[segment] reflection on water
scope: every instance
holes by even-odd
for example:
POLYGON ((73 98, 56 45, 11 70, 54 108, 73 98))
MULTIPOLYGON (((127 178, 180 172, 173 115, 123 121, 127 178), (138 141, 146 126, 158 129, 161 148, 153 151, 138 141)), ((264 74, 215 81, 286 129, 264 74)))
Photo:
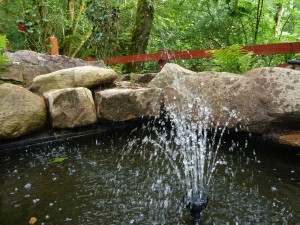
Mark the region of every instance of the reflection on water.
MULTIPOLYGON (((39 224, 72 224, 76 225, 89 224, 93 225, 106 224, 114 225, 127 224, 178 224, 182 225, 190 223, 189 213, 184 207, 182 203, 184 180, 180 175, 183 171, 177 171, 173 168, 183 169, 177 157, 173 162, 165 159, 163 154, 155 154, 155 145, 143 144, 143 140, 146 134, 139 128, 130 132, 121 130, 57 143, 50 143, 33 148, 21 149, 19 154, 1 153, 0 166, 0 225, 29 224, 30 217, 36 217, 39 224), (60 163, 47 164, 54 159, 68 157, 60 163)), ((287 149, 277 149, 273 147, 265 147, 260 144, 253 144, 251 140, 228 141, 224 139, 218 155, 218 164, 214 173, 209 194, 210 203, 203 213, 203 224, 295 224, 300 221, 300 156, 289 153, 287 149)), ((155 134, 151 134, 151 138, 155 139, 155 134)))

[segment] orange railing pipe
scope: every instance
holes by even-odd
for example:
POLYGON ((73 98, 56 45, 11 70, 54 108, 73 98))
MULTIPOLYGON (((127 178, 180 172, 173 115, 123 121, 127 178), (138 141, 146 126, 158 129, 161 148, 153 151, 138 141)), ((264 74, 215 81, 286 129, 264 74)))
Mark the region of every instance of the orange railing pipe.
MULTIPOLYGON (((142 54, 125 56, 121 56, 109 58, 104 60, 106 64, 118 64, 136 62, 159 61, 160 65, 163 65, 166 61, 173 60, 189 59, 204 58, 210 58, 211 56, 208 51, 213 49, 204 49, 199 50, 174 51, 162 50, 156 53, 150 54, 142 54)), ((284 54, 300 53, 300 42, 292 42, 288 43, 265 44, 259 45, 245 46, 244 49, 248 51, 252 51, 256 55, 284 54)))

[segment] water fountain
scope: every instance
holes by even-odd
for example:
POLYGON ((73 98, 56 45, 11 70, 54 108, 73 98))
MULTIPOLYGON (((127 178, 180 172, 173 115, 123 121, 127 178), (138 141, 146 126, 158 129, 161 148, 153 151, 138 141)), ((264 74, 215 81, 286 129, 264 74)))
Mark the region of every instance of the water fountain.
MULTIPOLYGON (((166 112, 165 119, 157 122, 164 125, 166 120, 170 122, 167 130, 163 125, 162 129, 155 130, 159 141, 155 141, 146 137, 143 142, 149 141, 160 149, 161 153, 167 156, 166 158, 171 161, 170 166, 178 157, 185 173, 181 176, 177 164, 173 168, 181 180, 184 180, 184 186, 182 187, 186 192, 183 197, 183 203, 190 211, 192 224, 200 225, 201 213, 208 205, 208 193, 210 189, 210 183, 215 169, 218 164, 223 162, 217 160, 217 156, 226 127, 219 127, 219 122, 213 121, 210 107, 201 105, 201 99, 193 97, 180 99, 180 106, 173 104, 166 105, 166 112)), ((228 116, 226 124, 232 119, 236 119, 239 114, 235 111, 230 111, 226 108, 222 108, 223 113, 228 116)))
MULTIPOLYGON (((0 174, 0 221, 5 221, 7 225, 27 222, 32 217, 36 217, 41 224, 137 224, 142 225, 153 224, 190 224, 191 218, 193 224, 213 224, 285 224, 296 222, 300 219, 298 202, 300 190, 299 185, 299 165, 297 159, 289 157, 288 166, 282 162, 272 165, 271 163, 282 159, 281 155, 273 160, 268 160, 269 153, 264 156, 254 149, 262 147, 249 147, 250 140, 228 140, 224 137, 228 130, 216 124, 212 124, 211 111, 209 107, 201 106, 199 99, 193 98, 193 102, 185 101, 179 112, 169 105, 165 117, 135 128, 128 132, 128 128, 73 140, 41 145, 34 149, 30 147, 23 149, 20 154, 1 153, 0 174), (64 159, 53 164, 53 158, 64 159), (201 213, 207 205, 205 213, 201 213)), ((237 113, 223 108, 223 114, 228 116, 227 120, 239 117, 237 113)), ((272 150, 272 158, 276 155, 272 150)))

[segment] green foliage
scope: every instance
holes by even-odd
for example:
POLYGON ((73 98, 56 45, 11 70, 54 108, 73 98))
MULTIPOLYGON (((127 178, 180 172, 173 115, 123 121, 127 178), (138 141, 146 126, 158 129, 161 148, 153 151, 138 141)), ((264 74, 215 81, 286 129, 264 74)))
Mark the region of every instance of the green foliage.
POLYGON ((9 41, 8 45, 7 46, 7 50, 12 51, 16 51, 24 48, 24 35, 19 32, 18 33, 17 24, 16 20, 17 21, 22 13, 21 3, 20 0, 15 0, 17 1, 0 1, 0 34, 6 34, 6 36, 9 41))
POLYGON ((4 56, 2 52, 5 48, 7 44, 7 41, 6 36, 2 35, 0 35, 0 69, 3 69, 4 68, 4 64, 9 62, 10 60, 5 56, 4 56))
POLYGON ((98 58, 104 58, 120 54, 119 53, 121 48, 118 39, 121 31, 120 10, 119 6, 117 4, 113 4, 109 1, 95 1, 90 3, 88 8, 85 13, 87 17, 92 24, 93 32, 87 41, 85 45, 85 50, 79 53, 84 56, 92 56, 98 58))
MULTIPOLYGON (((146 53, 154 53, 164 49, 176 51, 199 49, 224 48, 234 45, 244 46, 248 45, 300 41, 300 0, 272 0, 268 1, 236 0, 153 0, 150 4, 154 4, 155 16, 146 53), (284 10, 278 22, 278 12, 281 6, 284 10)), ((28 49, 40 52, 46 52, 45 39, 53 35, 57 37, 59 41, 60 53, 83 58, 90 56, 100 59, 123 55, 129 55, 129 48, 134 27, 137 9, 137 0, 73 0, 68 1, 50 0, 37 0, 33 1, 19 0, 9 1, 0 1, 0 34, 6 34, 9 43, 6 49, 13 51, 28 49), (24 22, 27 27, 26 33, 18 32, 16 20, 24 22), (68 6, 68 2, 74 2, 74 20, 71 20, 68 6)), ((265 65, 277 65, 289 59, 290 55, 284 56, 277 55, 264 57, 254 56, 250 53, 242 53, 237 51, 237 55, 229 55, 238 59, 239 63, 235 60, 236 65, 229 69, 233 71, 244 71, 257 65, 264 61, 265 65)), ((197 71, 211 69, 211 61, 204 59, 197 59, 193 60, 182 60, 174 61, 185 67, 197 71)), ((143 63, 142 72, 155 71, 158 65, 154 62, 143 63)), ((215 59, 213 69, 222 70, 224 65, 215 59)))
POLYGON ((211 69, 218 71, 225 71, 233 73, 243 73, 252 69, 260 66, 262 62, 255 57, 252 52, 244 50, 243 47, 237 45, 233 45, 229 47, 217 50, 212 50, 208 52, 213 56, 213 60, 215 64, 215 66, 211 69))

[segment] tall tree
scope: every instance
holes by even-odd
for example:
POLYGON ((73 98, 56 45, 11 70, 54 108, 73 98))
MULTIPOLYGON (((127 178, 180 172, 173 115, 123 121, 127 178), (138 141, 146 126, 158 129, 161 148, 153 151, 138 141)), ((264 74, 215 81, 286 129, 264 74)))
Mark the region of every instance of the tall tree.
MULTIPOLYGON (((132 33, 132 37, 129 49, 129 53, 130 55, 147 53, 146 52, 147 48, 154 17, 154 0, 138 0, 137 10, 136 15, 134 29, 132 33)), ((131 72, 136 71, 140 68, 140 64, 128 64, 125 70, 129 71, 131 72)))

